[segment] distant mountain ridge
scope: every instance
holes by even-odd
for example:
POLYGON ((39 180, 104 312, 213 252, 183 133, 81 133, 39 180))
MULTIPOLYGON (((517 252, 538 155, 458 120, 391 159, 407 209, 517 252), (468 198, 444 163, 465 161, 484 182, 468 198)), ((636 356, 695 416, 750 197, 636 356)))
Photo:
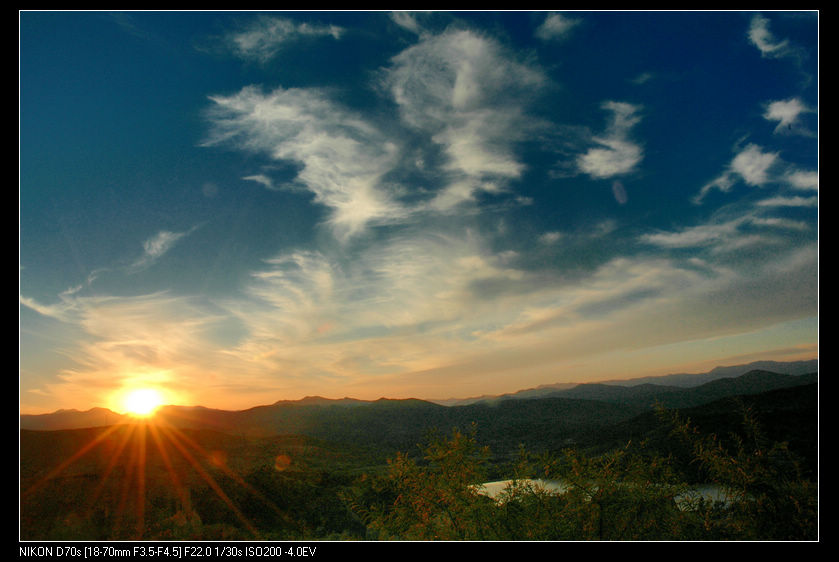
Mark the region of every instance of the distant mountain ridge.
MULTIPOLYGON (((492 449, 507 453, 522 444, 532 447, 576 441, 581 436, 631 419, 650 410, 654 402, 673 408, 694 407, 732 396, 763 393, 771 390, 818 383, 818 374, 788 375, 766 371, 754 370, 737 377, 717 379, 692 388, 649 384, 628 385, 586 384, 555 391, 552 395, 525 399, 497 399, 456 406, 446 406, 416 399, 381 399, 372 401, 310 397, 295 401, 281 401, 240 411, 229 411, 202 407, 166 406, 159 409, 156 416, 172 426, 187 430, 210 430, 222 433, 260 438, 275 435, 298 435, 330 441, 392 449, 414 448, 432 427, 445 432, 454 427, 466 428, 475 423, 482 439, 492 444, 492 449)), ((63 411, 37 416, 21 416, 21 430, 81 429, 84 424, 112 425, 129 419, 99 407, 87 412, 63 411)))
POLYGON ((21 429, 44 430, 80 429, 84 428, 114 425, 125 421, 125 416, 104 408, 99 407, 84 411, 73 409, 62 409, 53 413, 36 415, 20 415, 21 429))
POLYGON ((694 374, 672 374, 660 376, 636 378, 632 379, 603 381, 607 384, 617 384, 629 386, 648 383, 688 387, 695 386, 718 379, 738 377, 750 371, 759 370, 794 376, 818 372, 818 359, 782 362, 763 360, 734 366, 719 366, 706 373, 694 374))
POLYGON ((537 387, 494 396, 487 395, 462 399, 455 398, 429 401, 448 406, 471 404, 477 402, 510 399, 525 399, 549 396, 554 396, 577 387, 594 385, 628 387, 651 385, 687 388, 699 386, 718 379, 738 377, 750 371, 758 370, 794 376, 818 372, 818 359, 787 362, 767 361, 767 360, 732 366, 719 366, 706 373, 688 374, 684 373, 642 377, 630 379, 615 379, 590 383, 560 383, 541 385, 537 387))
POLYGON ((818 376, 816 372, 799 375, 790 375, 761 370, 753 370, 738 376, 715 379, 695 387, 685 387, 658 385, 648 383, 632 386, 627 386, 600 384, 583 384, 568 390, 555 392, 552 396, 558 396, 602 401, 619 404, 649 407, 656 403, 668 408, 683 408, 697 406, 732 396, 757 394, 769 391, 818 382, 818 376))

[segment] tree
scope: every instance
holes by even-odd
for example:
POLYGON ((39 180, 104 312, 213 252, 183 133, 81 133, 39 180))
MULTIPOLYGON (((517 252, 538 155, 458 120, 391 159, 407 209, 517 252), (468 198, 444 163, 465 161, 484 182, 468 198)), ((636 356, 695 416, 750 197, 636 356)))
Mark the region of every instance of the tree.
POLYGON ((492 500, 480 494, 477 485, 484 481, 485 473, 484 468, 489 455, 489 449, 477 447, 474 426, 469 434, 455 429, 448 440, 436 434, 432 434, 421 461, 417 462, 402 452, 388 461, 387 474, 382 478, 365 479, 366 491, 352 499, 354 509, 363 517, 373 538, 403 540, 484 540, 496 537, 488 536, 488 527, 484 518, 492 507, 492 500))
POLYGON ((665 462, 632 454, 625 450, 593 459, 572 450, 560 459, 545 457, 532 458, 523 448, 513 471, 515 476, 500 495, 493 499, 482 493, 480 484, 485 481, 485 465, 490 450, 476 446, 474 427, 470 435, 455 430, 449 440, 433 436, 420 463, 401 453, 389 461, 387 475, 368 480, 366 492, 356 497, 355 510, 363 515, 373 538, 399 540, 623 540, 679 538, 689 516, 678 509, 674 498, 685 490, 685 485, 676 483, 665 462), (552 489, 533 478, 539 470, 544 478, 560 480, 568 485, 563 489, 552 489))
POLYGON ((723 439, 715 434, 702 435, 690 420, 680 418, 678 413, 659 408, 659 415, 672 425, 671 435, 688 445, 697 464, 707 479, 721 488, 726 496, 723 505, 704 506, 704 523, 710 538, 748 540, 814 540, 818 538, 818 509, 816 484, 804 478, 799 460, 791 453, 786 442, 771 442, 764 435, 754 411, 741 402, 742 432, 723 439))
POLYGON ((548 477, 562 481, 568 490, 562 494, 563 508, 561 515, 565 523, 567 538, 578 540, 656 540, 683 539, 692 525, 693 515, 680 509, 678 499, 688 492, 688 487, 672 469, 670 461, 646 450, 644 443, 634 447, 630 441, 624 448, 602 455, 591 457, 573 449, 566 450, 564 456, 549 463, 544 471, 548 477))
POLYGON ((675 412, 659 409, 659 414, 672 428, 670 438, 687 445, 683 447, 703 478, 725 492, 723 501, 710 499, 695 491, 678 469, 684 460, 662 455, 641 441, 604 454, 590 455, 572 448, 536 457, 521 449, 505 491, 493 499, 482 492, 490 450, 477 444, 474 425, 470 434, 454 430, 450 438, 432 435, 419 460, 401 452, 388 462, 386 473, 365 479, 348 500, 368 529, 367 538, 401 540, 811 540, 817 538, 817 497, 815 485, 804 478, 785 443, 771 443, 762 435, 753 412, 744 409, 744 431, 725 440, 713 434, 704 435, 675 412))

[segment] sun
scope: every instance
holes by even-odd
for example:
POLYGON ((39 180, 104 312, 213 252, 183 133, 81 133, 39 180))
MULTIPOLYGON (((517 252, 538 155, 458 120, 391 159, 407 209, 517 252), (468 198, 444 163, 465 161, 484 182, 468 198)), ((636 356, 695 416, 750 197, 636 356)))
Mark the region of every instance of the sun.
POLYGON ((139 417, 146 417, 152 415, 163 403, 163 398, 160 392, 152 388, 139 388, 130 391, 124 395, 122 403, 123 408, 128 414, 139 417))

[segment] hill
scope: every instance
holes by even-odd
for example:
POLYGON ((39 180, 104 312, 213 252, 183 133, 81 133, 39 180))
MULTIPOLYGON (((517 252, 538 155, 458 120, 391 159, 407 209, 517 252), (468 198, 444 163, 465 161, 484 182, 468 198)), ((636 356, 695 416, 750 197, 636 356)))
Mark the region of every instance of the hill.
MULTIPOLYGON (((693 406, 676 408, 682 418, 687 419, 703 434, 714 433, 720 437, 721 441, 734 448, 735 443, 728 441, 731 435, 742 434, 745 408, 749 410, 756 420, 765 440, 769 442, 787 443, 790 450, 802 460, 802 465, 808 477, 817 477, 818 463, 818 383, 810 383, 753 394, 734 395, 693 406)), ((685 456, 683 451, 673 451, 673 442, 669 435, 669 427, 652 411, 647 411, 639 415, 593 432, 580 432, 578 445, 594 453, 608 451, 631 442, 637 443, 646 442, 650 447, 666 454, 673 453, 677 456, 685 456)), ((696 467, 684 466, 684 470, 690 474, 696 467)))
MULTIPOLYGON (((310 397, 297 401, 283 401, 239 411, 230 411, 200 407, 165 406, 156 413, 157 422, 181 430, 206 431, 249 438, 264 438, 293 435, 377 451, 381 455, 412 450, 425 439, 432 428, 445 433, 453 428, 465 429, 474 424, 478 429, 478 438, 502 458, 515 454, 520 445, 535 451, 550 451, 599 433, 651 410, 656 403, 669 408, 690 408, 732 396, 756 394, 772 390, 817 382, 817 373, 795 376, 755 370, 735 378, 719 379, 691 388, 646 384, 631 386, 589 384, 554 392, 548 396, 526 399, 502 399, 449 407, 417 399, 363 401, 350 399, 331 400, 319 397, 310 397)), ((71 428, 77 428, 93 419, 88 413, 78 413, 75 419, 66 411, 52 415, 21 419, 22 429, 56 428, 63 422, 71 428)), ((122 422, 122 417, 111 418, 99 411, 102 420, 115 419, 122 422)))
POLYGON ((818 360, 813 360, 787 362, 759 361, 741 365, 717 367, 708 372, 692 374, 674 374, 627 379, 615 379, 592 383, 562 383, 550 384, 506 394, 492 396, 488 395, 463 399, 452 398, 432 401, 439 404, 451 406, 471 404, 479 402, 512 399, 527 399, 558 395, 586 397, 596 399, 600 398, 595 389, 599 388, 605 396, 642 397, 646 391, 643 387, 650 385, 656 387, 689 388, 702 385, 720 379, 738 377, 748 372, 758 370, 795 376, 818 372, 818 360), (642 387, 635 393, 624 388, 642 387), (575 392, 576 387, 583 387, 575 392))
POLYGON ((517 447, 521 443, 533 446, 569 440, 579 428, 594 428, 626 419, 639 413, 639 407, 561 397, 549 397, 524 401, 505 401, 497 403, 480 403, 464 406, 446 407, 420 400, 379 400, 347 407, 346 403, 335 403, 331 401, 284 403, 262 406, 239 412, 173 407, 163 408, 157 416, 178 428, 205 429, 253 437, 283 434, 295 434, 341 443, 370 446, 391 451, 413 449, 433 427, 445 432, 454 427, 466 428, 476 423, 482 440, 500 453, 517 447))
POLYGON ((795 376, 818 372, 818 359, 809 360, 788 362, 766 361, 757 361, 745 364, 730 366, 719 366, 706 373, 692 374, 682 373, 651 377, 644 377, 622 380, 605 381, 606 384, 635 385, 648 383, 686 387, 696 386, 719 379, 737 377, 751 371, 759 370, 795 376))
POLYGON ((646 408, 657 403, 669 408, 682 408, 695 406, 730 396, 756 394, 772 390, 817 382, 818 376, 816 372, 803 375, 789 375, 761 370, 753 370, 739 376, 716 379, 694 387, 686 388, 645 383, 633 386, 608 385, 600 383, 594 384, 581 384, 571 389, 555 392, 550 396, 587 399, 646 408))
MULTIPOLYGON (((662 453, 689 482, 704 483, 700 468, 669 434, 669 426, 652 411, 651 400, 668 403, 703 432, 718 434, 726 445, 737 445, 727 437, 741 429, 743 406, 751 408, 768 440, 789 443, 789 450, 803 460, 804 478, 817 480, 818 446, 818 375, 792 376, 754 370, 737 378, 719 379, 690 389, 650 384, 631 387, 585 385, 564 391, 569 395, 526 399, 505 399, 448 407, 420 400, 331 400, 314 396, 234 412, 196 407, 164 407, 153 420, 67 430, 20 430, 21 537, 25 540, 116 540, 144 535, 165 540, 251 540, 257 535, 262 538, 367 537, 364 523, 346 507, 346 498, 375 492, 374 501, 392 502, 388 489, 374 488, 399 451, 422 463, 419 447, 433 428, 446 436, 453 427, 464 429, 475 423, 477 443, 492 450, 485 473, 488 480, 508 479, 521 445, 530 454, 563 452, 569 445, 591 458, 646 443, 641 451, 662 453)), ((56 412, 61 420, 86 419, 86 412, 56 412)), ((42 426, 50 426, 49 417, 35 417, 42 426)))
POLYGON ((124 422, 126 417, 105 408, 94 408, 86 411, 72 410, 59 410, 53 413, 36 415, 20 415, 20 424, 22 429, 39 430, 58 430, 108 426, 124 422))

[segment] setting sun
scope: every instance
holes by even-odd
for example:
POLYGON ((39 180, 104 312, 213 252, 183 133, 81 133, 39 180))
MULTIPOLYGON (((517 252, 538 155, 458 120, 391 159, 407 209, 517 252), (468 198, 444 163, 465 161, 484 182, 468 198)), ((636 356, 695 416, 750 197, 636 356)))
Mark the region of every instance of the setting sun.
POLYGON ((136 416, 147 416, 152 414, 163 402, 162 396, 157 390, 148 388, 143 388, 130 391, 124 396, 122 404, 126 413, 136 416))

